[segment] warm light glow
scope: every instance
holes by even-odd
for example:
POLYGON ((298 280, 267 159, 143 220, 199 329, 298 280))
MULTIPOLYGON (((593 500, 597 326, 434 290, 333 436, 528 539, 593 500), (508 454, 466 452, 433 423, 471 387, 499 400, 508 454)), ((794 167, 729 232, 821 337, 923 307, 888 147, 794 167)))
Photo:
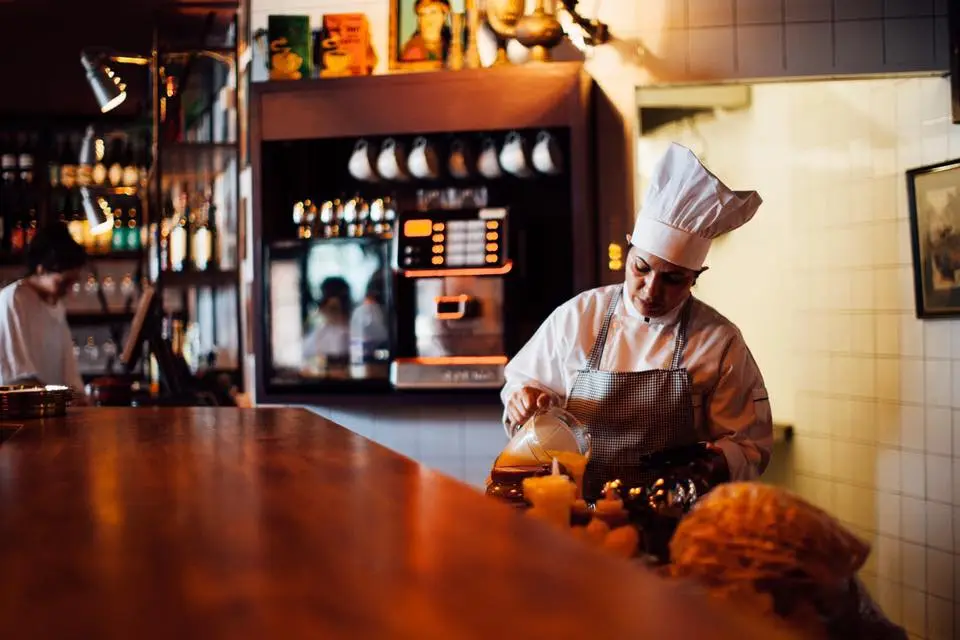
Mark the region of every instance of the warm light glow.
POLYGON ((487 263, 493 263, 497 262, 499 256, 495 255, 487 255, 485 259, 487 263))
POLYGON ((119 63, 144 66, 148 65, 150 61, 149 58, 137 56, 127 56, 119 55, 112 57, 112 60, 119 63))
POLYGON ((432 264, 437 265, 442 265, 445 259, 441 256, 434 256, 432 259, 432 264))
MULTIPOLYGON (((508 273, 512 270, 512 261, 509 261, 502 266, 496 267, 480 267, 460 268, 439 270, 404 271, 404 277, 411 278, 445 277, 464 276, 501 275, 508 273)), ((434 261, 438 258, 443 259, 439 256, 435 256, 434 261)))
POLYGON ((499 236, 500 235, 496 232, 488 232, 486 235, 486 240, 490 241, 494 241, 498 240, 499 236))
POLYGON ((492 230, 498 229, 499 227, 499 223, 500 222, 491 220, 491 221, 486 222, 486 228, 492 230))
POLYGON ((489 252, 496 252, 498 249, 498 244, 494 242, 493 242, 486 244, 486 250, 489 252))
POLYGON ((119 94, 119 95, 112 99, 101 107, 101 112, 106 113, 112 110, 124 102, 126 98, 126 92, 124 91, 119 94))
POLYGON ((445 228, 445 227, 444 223, 434 223, 432 229, 436 232, 442 232, 445 228))
POLYGON ((403 233, 404 237, 414 238, 417 237, 428 237, 431 235, 432 225, 431 221, 427 219, 414 219, 405 221, 403 227, 403 233))
POLYGON ((95 142, 95 156, 97 161, 102 161, 105 153, 105 144, 103 138, 98 138, 95 142))
POLYGON ((114 225, 113 215, 107 213, 107 218, 104 222, 100 224, 90 228, 90 234, 93 236, 98 236, 104 234, 113 229, 114 225))

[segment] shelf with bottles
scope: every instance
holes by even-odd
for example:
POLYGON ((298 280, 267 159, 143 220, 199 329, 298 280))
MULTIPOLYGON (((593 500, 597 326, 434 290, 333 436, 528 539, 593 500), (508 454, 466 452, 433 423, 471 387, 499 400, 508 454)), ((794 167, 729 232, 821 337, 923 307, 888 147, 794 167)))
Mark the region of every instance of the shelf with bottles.
POLYGON ((188 277, 203 278, 200 274, 209 273, 211 279, 218 279, 220 272, 232 270, 234 263, 220 258, 229 253, 228 238, 220 232, 229 223, 224 207, 218 205, 212 184, 196 183, 194 189, 186 182, 175 184, 163 194, 163 217, 150 228, 151 247, 149 265, 151 281, 173 285, 178 277, 184 282, 188 277))
POLYGON ((119 262, 102 265, 95 272, 92 268, 76 282, 64 299, 64 305, 69 316, 74 315, 78 317, 91 314, 102 314, 104 305, 100 297, 102 292, 108 313, 131 313, 134 309, 140 293, 139 270, 119 262))

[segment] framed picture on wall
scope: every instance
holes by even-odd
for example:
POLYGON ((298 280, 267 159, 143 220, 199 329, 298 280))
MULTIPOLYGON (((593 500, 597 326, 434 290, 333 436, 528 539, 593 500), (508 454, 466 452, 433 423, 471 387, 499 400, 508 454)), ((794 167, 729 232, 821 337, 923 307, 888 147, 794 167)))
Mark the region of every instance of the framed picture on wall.
POLYGON ((444 68, 450 49, 451 35, 451 14, 464 12, 464 0, 390 0, 389 67, 393 70, 428 70, 444 68))
POLYGON ((960 317, 960 159, 914 169, 907 172, 907 186, 913 262, 916 314, 918 318, 960 317))

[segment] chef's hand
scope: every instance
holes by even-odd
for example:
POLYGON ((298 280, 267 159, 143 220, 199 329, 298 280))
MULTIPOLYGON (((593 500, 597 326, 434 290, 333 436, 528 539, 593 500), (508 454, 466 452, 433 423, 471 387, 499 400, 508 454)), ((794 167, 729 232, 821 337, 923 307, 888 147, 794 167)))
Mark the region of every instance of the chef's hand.
POLYGON ((524 386, 509 396, 506 407, 508 417, 515 428, 524 424, 536 411, 549 408, 553 402, 552 396, 540 389, 530 386, 524 386))

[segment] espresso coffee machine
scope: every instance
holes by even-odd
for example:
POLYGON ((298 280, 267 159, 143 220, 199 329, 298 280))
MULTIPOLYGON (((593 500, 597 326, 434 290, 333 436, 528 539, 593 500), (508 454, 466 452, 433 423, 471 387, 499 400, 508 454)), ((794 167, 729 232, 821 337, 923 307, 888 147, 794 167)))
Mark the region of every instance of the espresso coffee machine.
POLYGON ((507 361, 504 333, 505 276, 513 269, 507 250, 508 210, 504 208, 472 208, 404 212, 399 215, 394 252, 396 284, 397 354, 391 366, 391 383, 398 388, 442 389, 447 388, 500 388, 504 381, 503 371, 507 361))

